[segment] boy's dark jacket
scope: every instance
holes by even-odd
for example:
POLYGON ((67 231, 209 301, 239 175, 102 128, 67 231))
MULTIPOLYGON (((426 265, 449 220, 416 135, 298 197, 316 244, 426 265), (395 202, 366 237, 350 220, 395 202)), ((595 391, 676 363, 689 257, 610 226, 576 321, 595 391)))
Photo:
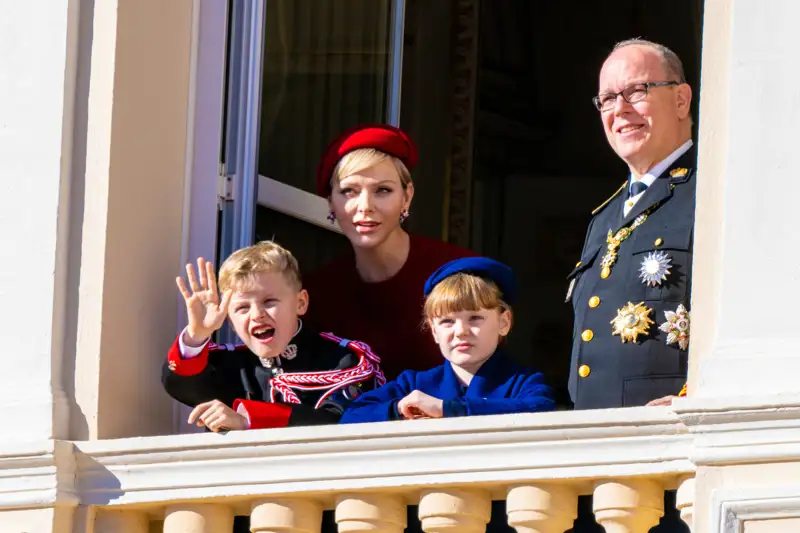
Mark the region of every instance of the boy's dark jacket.
POLYGON ((252 429, 336 423, 350 402, 364 392, 386 382, 379 366, 379 359, 365 343, 341 339, 326 333, 320 334, 301 329, 280 356, 263 362, 244 345, 216 345, 209 342, 198 356, 186 359, 181 357, 178 339, 173 343, 162 371, 162 383, 168 394, 180 402, 193 407, 207 401, 218 400, 235 409, 245 410, 252 429))
POLYGON ((555 409, 551 388, 546 385, 542 374, 518 365, 502 351, 498 350, 491 358, 484 363, 466 387, 457 379, 450 362, 423 372, 405 371, 396 380, 361 396, 349 407, 341 419, 341 423, 373 422, 399 419, 397 403, 415 389, 442 400, 444 417, 547 411, 555 409))

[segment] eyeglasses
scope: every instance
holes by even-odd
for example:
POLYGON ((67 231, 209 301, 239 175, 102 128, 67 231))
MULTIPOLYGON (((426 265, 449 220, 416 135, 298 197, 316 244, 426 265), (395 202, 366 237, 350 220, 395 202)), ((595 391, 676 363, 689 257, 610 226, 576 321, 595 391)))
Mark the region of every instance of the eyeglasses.
POLYGON ((593 103, 598 110, 602 112, 610 111, 616 105, 617 97, 621 96, 627 103, 632 104, 645 100, 647 97, 649 88, 669 86, 677 86, 686 83, 679 81, 665 81, 661 82, 649 82, 633 84, 626 87, 619 93, 611 92, 601 94, 592 98, 593 103))

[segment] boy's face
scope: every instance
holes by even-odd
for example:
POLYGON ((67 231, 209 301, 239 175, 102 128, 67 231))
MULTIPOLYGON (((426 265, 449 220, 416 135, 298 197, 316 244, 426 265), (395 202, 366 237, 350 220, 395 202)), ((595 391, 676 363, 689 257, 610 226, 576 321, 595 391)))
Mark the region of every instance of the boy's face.
POLYGON ((304 290, 297 291, 280 272, 262 272, 253 276, 251 281, 236 288, 231 299, 228 315, 235 331, 251 351, 260 357, 276 357, 285 349, 295 334, 298 324, 298 317, 306 313, 308 305, 308 293, 304 290))
POLYGON ((508 334, 511 323, 510 311, 481 309, 480 311, 463 311, 447 314, 431 320, 431 327, 433 335, 444 357, 453 364, 475 374, 482 364, 491 357, 496 350, 500 338, 508 334))

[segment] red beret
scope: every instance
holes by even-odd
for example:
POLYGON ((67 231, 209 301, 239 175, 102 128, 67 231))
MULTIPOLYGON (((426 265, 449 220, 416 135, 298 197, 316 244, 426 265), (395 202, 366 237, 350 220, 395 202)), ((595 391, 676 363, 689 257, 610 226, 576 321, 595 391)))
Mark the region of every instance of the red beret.
POLYGON ((398 128, 384 124, 368 124, 354 127, 345 131, 329 144, 325 151, 317 168, 316 177, 316 187, 318 195, 326 198, 330 195, 331 189, 330 181, 334 170, 339 161, 347 154, 358 149, 369 148, 375 149, 397 158, 411 171, 416 164, 418 159, 417 149, 411 138, 404 132, 398 128))

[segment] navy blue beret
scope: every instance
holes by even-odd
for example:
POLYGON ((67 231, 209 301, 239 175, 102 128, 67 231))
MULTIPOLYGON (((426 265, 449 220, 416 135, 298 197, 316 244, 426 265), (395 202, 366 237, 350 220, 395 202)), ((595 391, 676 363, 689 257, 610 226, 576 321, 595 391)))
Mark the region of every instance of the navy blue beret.
POLYGON ((448 262, 435 271, 426 281, 424 287, 424 297, 428 296, 436 285, 448 277, 458 273, 465 273, 470 274, 493 281, 501 291, 503 300, 510 305, 513 305, 517 290, 516 278, 511 268, 501 262, 485 257, 465 257, 448 262))

